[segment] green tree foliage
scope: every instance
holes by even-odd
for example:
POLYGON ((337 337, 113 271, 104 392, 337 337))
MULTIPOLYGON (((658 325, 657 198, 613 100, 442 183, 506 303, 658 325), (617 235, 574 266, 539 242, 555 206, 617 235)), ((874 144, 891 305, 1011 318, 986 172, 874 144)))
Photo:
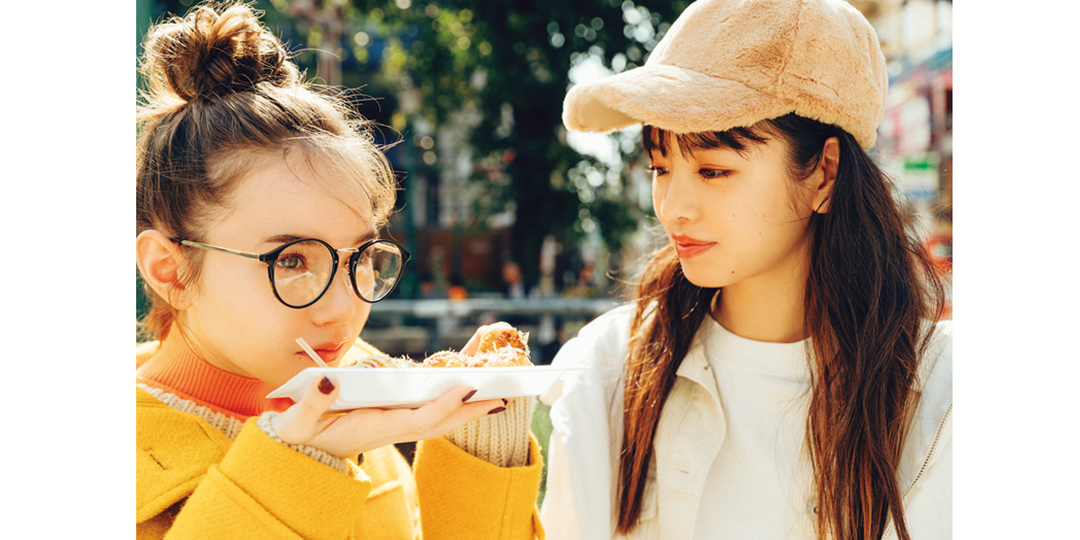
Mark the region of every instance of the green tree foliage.
POLYGON ((478 187, 476 215, 481 218, 516 208, 511 255, 528 272, 536 272, 542 239, 549 233, 566 246, 574 246, 584 234, 596 228, 611 251, 616 252, 650 206, 628 187, 629 165, 640 156, 638 140, 625 141, 617 147, 623 159, 617 164, 580 154, 568 145, 561 119, 562 100, 571 82, 571 68, 591 61, 615 72, 640 65, 687 2, 668 2, 642 7, 629 0, 439 0, 435 2, 400 0, 396 3, 353 1, 354 17, 381 18, 378 28, 388 39, 381 66, 383 76, 417 86, 423 99, 419 108, 407 121, 440 125, 458 110, 473 109, 480 115, 468 138, 477 162, 472 178, 478 187))

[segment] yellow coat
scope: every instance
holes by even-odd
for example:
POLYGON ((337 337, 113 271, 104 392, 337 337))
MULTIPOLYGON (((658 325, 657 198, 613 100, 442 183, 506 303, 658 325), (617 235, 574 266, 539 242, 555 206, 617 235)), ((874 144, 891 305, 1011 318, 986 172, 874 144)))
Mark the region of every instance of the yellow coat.
POLYGON ((414 471, 392 445, 367 453, 361 468, 352 463, 353 478, 270 439, 250 418, 233 442, 199 416, 174 410, 138 387, 136 394, 137 442, 136 467, 137 483, 137 535, 139 539, 361 539, 531 539, 544 537, 535 504, 541 476, 542 460, 536 440, 531 437, 529 466, 503 469, 475 457, 443 438, 418 443, 414 471))

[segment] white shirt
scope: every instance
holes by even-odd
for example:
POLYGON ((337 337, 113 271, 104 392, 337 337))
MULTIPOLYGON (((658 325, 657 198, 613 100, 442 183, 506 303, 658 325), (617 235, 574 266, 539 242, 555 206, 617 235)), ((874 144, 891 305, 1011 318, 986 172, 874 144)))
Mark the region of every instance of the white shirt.
MULTIPOLYGON (((630 538, 675 540, 707 537, 814 538, 812 512, 808 462, 793 448, 801 448, 806 411, 797 390, 804 384, 796 364, 806 365, 804 344, 765 344, 737 338, 707 318, 679 368, 658 425, 639 523, 630 538), (764 385, 764 398, 747 398, 755 385, 764 385), (778 430, 770 443, 768 430, 778 430)), ((633 306, 623 306, 596 319, 563 347, 553 364, 559 366, 583 365, 589 369, 570 371, 542 400, 552 406, 547 488, 541 515, 548 536, 560 540, 616 538, 617 507, 615 481, 622 434, 622 381, 633 306)), ((951 538, 951 323, 938 323, 934 344, 922 361, 916 392, 919 404, 902 452, 899 473, 909 531, 919 540, 951 538)), ((890 524, 883 538, 896 538, 890 524)))
POLYGON ((732 333, 707 316, 700 331, 704 355, 713 373, 727 429, 718 453, 709 470, 692 533, 693 539, 787 538, 792 530, 813 525, 800 522, 807 509, 805 505, 794 503, 803 501, 812 480, 812 469, 807 455, 799 456, 803 449, 810 392, 810 374, 807 361, 806 341, 787 344, 748 340, 732 333))

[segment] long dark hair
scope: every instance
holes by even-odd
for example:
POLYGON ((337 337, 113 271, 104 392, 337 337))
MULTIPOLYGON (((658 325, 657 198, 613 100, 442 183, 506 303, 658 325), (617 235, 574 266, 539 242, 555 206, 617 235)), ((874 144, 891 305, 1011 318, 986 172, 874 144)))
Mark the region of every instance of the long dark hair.
MULTIPOLYGON (((943 286, 925 251, 911 233, 911 223, 892 196, 887 178, 850 134, 838 128, 791 114, 752 126, 719 133, 673 135, 646 125, 642 135, 646 151, 666 151, 671 138, 684 150, 725 147, 738 151, 774 136, 788 143, 788 172, 795 182, 808 177, 818 166, 827 138, 838 138, 840 159, 827 213, 813 213, 808 224, 812 247, 805 299, 805 327, 810 338, 811 397, 807 422, 807 441, 813 465, 816 494, 818 536, 844 540, 880 537, 890 514, 901 539, 908 540, 897 471, 919 362, 931 335, 926 321, 936 320, 942 311, 943 286)), ((657 424, 676 372, 713 301, 723 290, 696 287, 686 279, 672 246, 656 251, 640 279, 624 389, 624 427, 618 485, 618 532, 629 533, 637 524, 657 424)))

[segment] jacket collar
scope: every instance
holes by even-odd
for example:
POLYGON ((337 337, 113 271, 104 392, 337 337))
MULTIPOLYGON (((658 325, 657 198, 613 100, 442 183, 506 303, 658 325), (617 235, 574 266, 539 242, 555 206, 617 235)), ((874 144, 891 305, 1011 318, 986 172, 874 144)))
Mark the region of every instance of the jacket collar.
POLYGON ((715 325, 711 324, 706 319, 695 334, 689 349, 676 372, 677 377, 682 377, 701 386, 711 397, 719 407, 720 402, 716 380, 706 354, 705 344, 716 330, 715 325))
POLYGON ((136 388, 137 451, 136 456, 136 521, 140 523, 157 515, 188 496, 200 482, 209 468, 222 460, 231 445, 231 441, 201 418, 194 415, 181 412, 170 408, 140 388, 136 388))

